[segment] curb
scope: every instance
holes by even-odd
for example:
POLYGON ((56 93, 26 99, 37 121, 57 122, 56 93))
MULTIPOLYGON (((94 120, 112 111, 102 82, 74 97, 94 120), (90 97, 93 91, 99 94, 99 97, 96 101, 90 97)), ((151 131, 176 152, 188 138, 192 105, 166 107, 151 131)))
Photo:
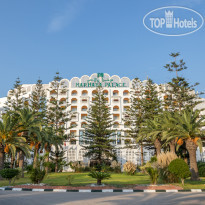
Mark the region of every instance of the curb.
POLYGON ((83 193, 100 192, 104 192, 102 193, 111 192, 121 192, 125 193, 142 192, 150 193, 163 192, 171 193, 182 192, 205 192, 205 189, 198 189, 180 190, 173 190, 175 189, 169 190, 153 190, 147 189, 143 190, 129 189, 103 189, 99 190, 85 189, 78 189, 74 190, 64 189, 38 189, 20 188, 13 188, 5 187, 7 188, 1 187, 0 186, 0 191, 25 191, 42 192, 79 192, 83 193))

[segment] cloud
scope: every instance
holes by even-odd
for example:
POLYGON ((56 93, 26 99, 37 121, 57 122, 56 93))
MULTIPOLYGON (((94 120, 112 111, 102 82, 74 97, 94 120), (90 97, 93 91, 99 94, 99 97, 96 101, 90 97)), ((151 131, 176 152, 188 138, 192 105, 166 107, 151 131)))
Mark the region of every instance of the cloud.
POLYGON ((57 14, 51 21, 48 26, 48 32, 57 32, 61 30, 71 23, 74 20, 81 10, 83 6, 84 0, 72 0, 65 6, 67 7, 63 10, 62 10, 61 14, 57 14))

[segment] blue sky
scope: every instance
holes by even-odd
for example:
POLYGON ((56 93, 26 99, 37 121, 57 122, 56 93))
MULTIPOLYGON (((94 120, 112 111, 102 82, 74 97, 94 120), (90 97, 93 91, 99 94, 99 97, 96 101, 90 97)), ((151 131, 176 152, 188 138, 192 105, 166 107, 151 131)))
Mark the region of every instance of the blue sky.
POLYGON ((205 82, 204 78, 205 68, 205 59, 204 55, 205 43, 205 25, 198 31, 190 35, 178 37, 170 37, 157 35, 147 30, 143 25, 143 17, 150 11, 159 7, 169 6, 174 5, 187 7, 195 10, 205 16, 205 0, 144 0, 142 1, 136 0, 28 0, 0 0, 0 97, 6 96, 7 92, 13 85, 16 78, 19 76, 23 83, 35 83, 39 76, 45 84, 51 81, 56 71, 59 71, 63 77, 69 79, 75 76, 80 77, 85 74, 89 75, 96 72, 103 72, 111 75, 116 74, 121 77, 126 76, 130 78, 138 77, 143 80, 148 76, 157 83, 163 83, 170 80, 173 75, 169 73, 162 67, 171 60, 169 54, 172 52, 180 52, 182 57, 187 65, 189 69, 182 74, 192 82, 199 82, 198 90, 205 90, 205 82))

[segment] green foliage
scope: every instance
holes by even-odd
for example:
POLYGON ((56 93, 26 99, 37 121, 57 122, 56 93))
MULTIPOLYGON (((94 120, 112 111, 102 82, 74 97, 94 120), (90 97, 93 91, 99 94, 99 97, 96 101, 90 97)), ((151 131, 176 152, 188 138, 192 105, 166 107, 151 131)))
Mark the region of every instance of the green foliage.
POLYGON ((33 166, 32 164, 28 165, 27 164, 26 169, 27 173, 30 174, 32 172, 33 166))
POLYGON ((134 175, 136 172, 136 168, 137 168, 135 164, 130 161, 126 162, 123 166, 123 170, 126 174, 130 175, 134 175))
POLYGON ((157 180, 159 176, 159 170, 156 168, 151 167, 147 167, 146 170, 147 173, 149 174, 150 178, 152 184, 157 184, 157 180))
POLYGON ((157 162, 157 157, 156 156, 152 156, 149 162, 151 163, 156 162, 157 162))
POLYGON ((92 171, 87 175, 93 178, 97 179, 97 184, 100 185, 101 185, 101 180, 108 179, 111 177, 110 173, 96 171, 92 171))
POLYGON ((197 164, 200 178, 201 177, 205 177, 205 162, 198 162, 197 164))
POLYGON ((85 164, 84 163, 79 161, 74 161, 76 162, 71 162, 69 163, 70 167, 75 171, 73 172, 79 173, 84 171, 85 169, 85 164))
POLYGON ((180 159, 176 159, 174 160, 169 164, 168 169, 169 171, 177 177, 178 177, 181 179, 183 186, 184 184, 184 179, 185 179, 191 176, 191 171, 190 173, 189 167, 184 160, 180 159))
POLYGON ((45 170, 40 170, 39 168, 35 168, 33 169, 32 169, 31 173, 30 178, 32 182, 32 183, 37 184, 41 183, 42 182, 44 178, 46 173, 45 174, 45 170))
POLYGON ((73 182, 75 177, 73 176, 75 175, 69 175, 67 176, 68 184, 68 185, 72 185, 73 182))
POLYGON ((9 181, 9 186, 10 184, 12 179, 19 175, 20 171, 17 169, 5 168, 7 169, 4 169, 0 170, 0 175, 4 178, 9 181))
POLYGON ((87 124, 86 128, 85 126, 84 141, 88 144, 83 146, 86 150, 87 151, 85 155, 87 157, 88 157, 97 164, 99 165, 98 167, 98 171, 101 171, 101 166, 104 162, 106 164, 116 157, 114 150, 114 146, 112 144, 112 137, 115 133, 115 130, 112 129, 113 124, 113 120, 111 118, 110 109, 107 105, 106 100, 101 87, 98 87, 94 96, 95 101, 91 104, 90 110, 88 111, 88 115, 86 119, 87 123, 87 124))

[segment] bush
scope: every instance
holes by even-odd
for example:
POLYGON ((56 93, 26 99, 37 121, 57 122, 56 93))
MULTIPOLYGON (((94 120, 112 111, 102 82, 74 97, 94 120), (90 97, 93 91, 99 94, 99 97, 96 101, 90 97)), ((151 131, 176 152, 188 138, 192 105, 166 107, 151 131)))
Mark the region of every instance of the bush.
POLYGON ((157 181, 159 174, 159 172, 157 168, 151 167, 147 167, 146 170, 150 177, 151 183, 155 185, 156 183, 157 185, 157 181))
POLYGON ((84 163, 79 161, 74 161, 76 162, 71 162, 69 163, 70 167, 74 170, 74 172, 78 173, 83 172, 85 168, 85 164, 84 163))
POLYGON ((205 177, 205 162, 199 162, 197 163, 199 175, 201 177, 205 177))
POLYGON ((121 163, 118 162, 114 160, 114 161, 111 162, 111 166, 112 170, 116 173, 121 173, 121 163))
POLYGON ((92 171, 87 175, 93 178, 97 179, 97 185, 101 185, 101 181, 104 179, 109 179, 111 176, 109 173, 96 171, 92 171))
POLYGON ((74 179, 74 175, 68 175, 67 177, 68 181, 68 185, 71 185, 73 183, 74 179))
POLYGON ((45 170, 41 170, 38 168, 34 168, 36 169, 32 169, 31 173, 30 178, 32 182, 32 183, 37 184, 41 183, 42 182, 44 178, 46 173, 45 174, 45 170))
POLYGON ((167 153, 162 153, 157 156, 157 161, 158 167, 162 169, 168 167, 171 162, 172 161, 178 158, 176 154, 172 152, 165 152, 167 153))
POLYGON ((127 162, 123 165, 123 171, 129 175, 134 175, 136 171, 136 167, 137 168, 135 164, 129 161, 127 162))
POLYGON ((161 153, 161 154, 157 156, 157 163, 159 170, 159 175, 160 179, 164 182, 162 183, 177 183, 179 181, 177 177, 173 174, 168 171, 168 167, 171 162, 172 160, 173 162, 173 160, 178 158, 176 154, 172 152, 167 152, 165 153, 161 153))
POLYGON ((0 175, 5 179, 9 181, 9 186, 11 183, 12 179, 13 179, 19 175, 20 171, 17 169, 8 168, 0 170, 0 175))
POLYGON ((189 177, 191 176, 191 171, 190 173, 189 167, 184 160, 180 159, 176 159, 172 161, 168 167, 169 172, 170 172, 175 175, 175 176, 180 178, 183 186, 184 186, 184 180, 189 177))
POLYGON ((32 171, 33 167, 33 165, 29 164, 31 165, 27 165, 26 168, 27 173, 29 173, 29 175, 32 171))

